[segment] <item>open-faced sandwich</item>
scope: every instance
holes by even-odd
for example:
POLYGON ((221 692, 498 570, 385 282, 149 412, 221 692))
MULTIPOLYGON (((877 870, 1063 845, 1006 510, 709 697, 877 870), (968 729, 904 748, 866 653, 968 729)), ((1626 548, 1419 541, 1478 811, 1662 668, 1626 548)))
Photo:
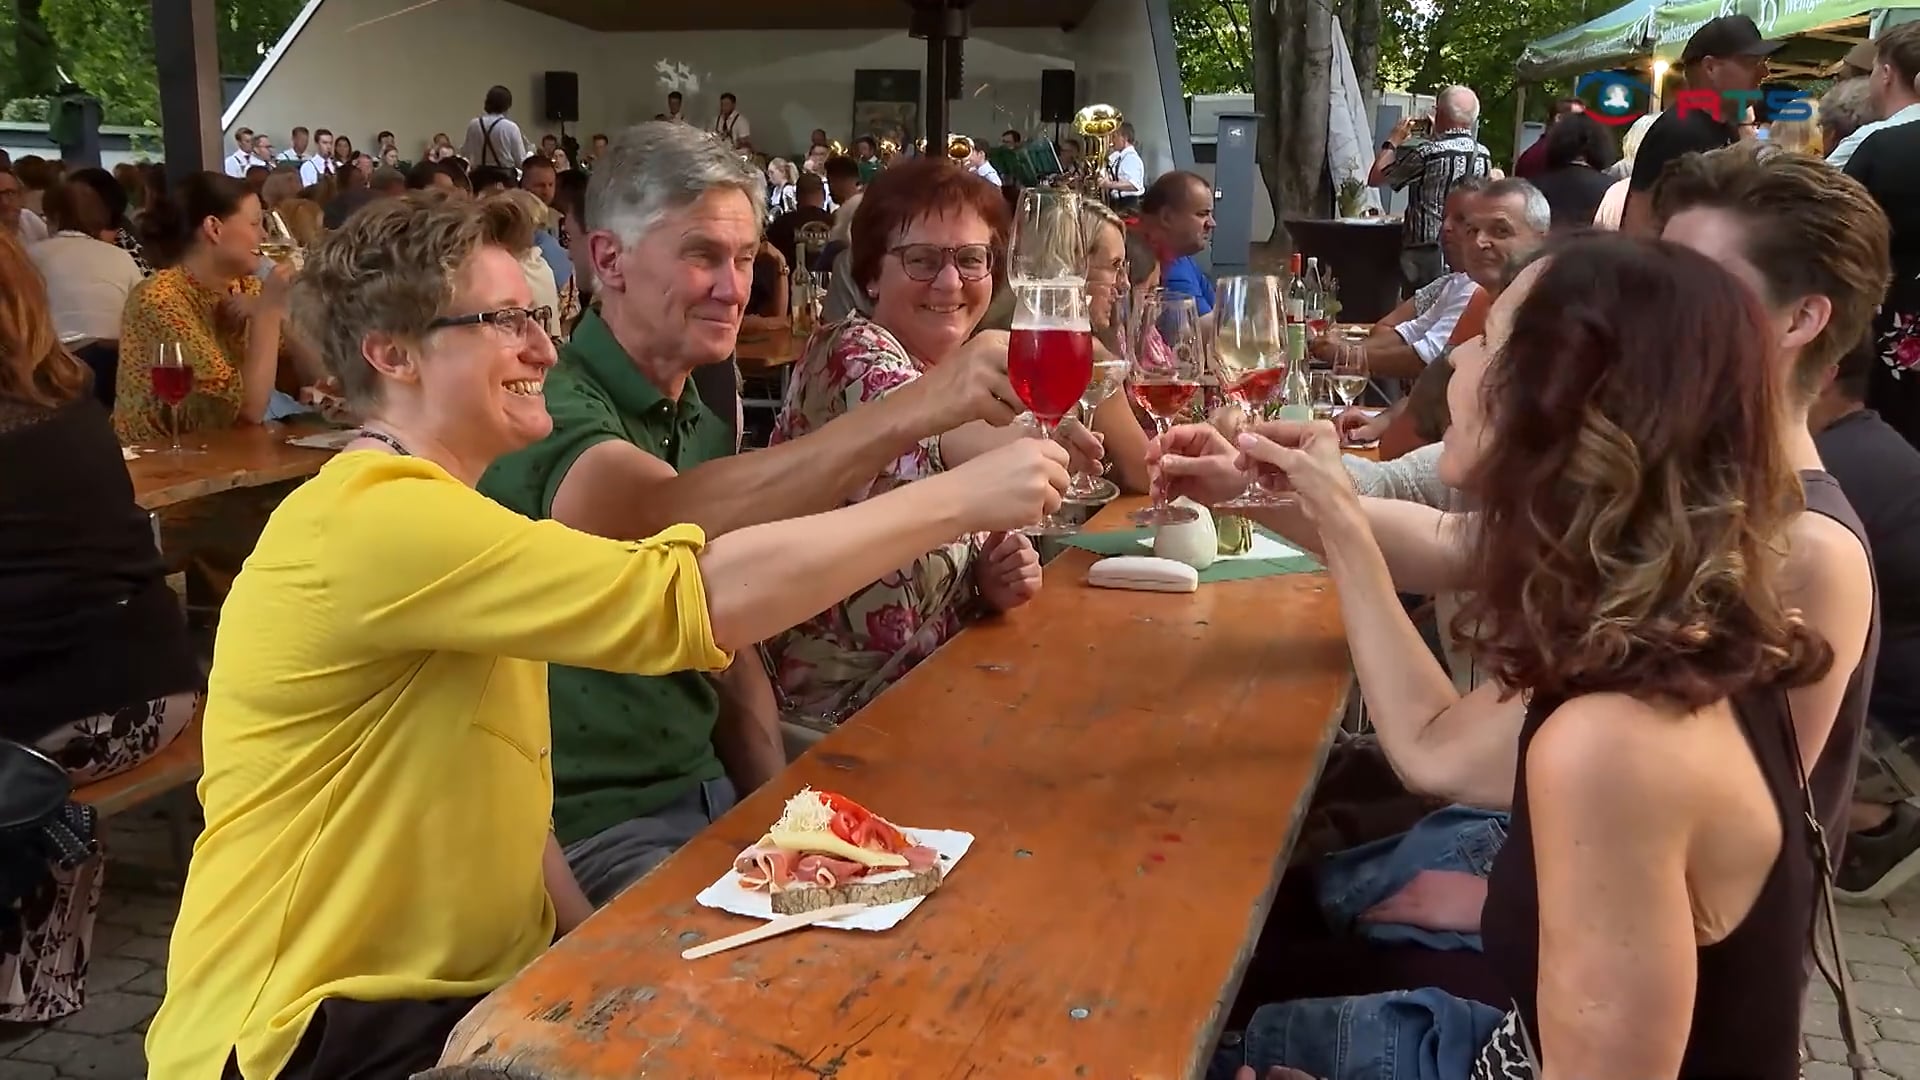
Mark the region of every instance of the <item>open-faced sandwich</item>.
POLYGON ((888 904, 930 894, 941 884, 942 872, 937 854, 929 847, 913 844, 900 829, 844 796, 804 788, 787 803, 780 818, 761 841, 737 856, 734 868, 743 887, 768 893, 775 914, 794 914, 847 903, 888 904))

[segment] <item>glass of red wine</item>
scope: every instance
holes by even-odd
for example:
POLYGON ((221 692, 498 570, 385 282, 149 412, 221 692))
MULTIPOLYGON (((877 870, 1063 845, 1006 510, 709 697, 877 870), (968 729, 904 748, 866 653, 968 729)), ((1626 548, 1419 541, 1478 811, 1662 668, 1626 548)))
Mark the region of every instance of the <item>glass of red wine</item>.
MULTIPOLYGON (((1200 318, 1193 298, 1158 288, 1146 294, 1139 306, 1128 392, 1136 404, 1152 418, 1156 435, 1163 435, 1179 420, 1188 418, 1201 389, 1204 370, 1204 342, 1200 318)), ((1162 492, 1153 505, 1131 515, 1136 524, 1155 526, 1195 521, 1199 516, 1190 508, 1170 505, 1162 492)))
POLYGON ((181 344, 172 342, 159 344, 150 371, 153 394, 169 407, 171 444, 166 453, 177 455, 199 453, 203 451, 183 448, 180 441, 179 407, 192 392, 194 377, 193 367, 186 361, 181 344))
MULTIPOLYGON (((1289 370, 1281 279, 1263 275, 1239 275, 1220 279, 1217 289, 1214 357, 1223 390, 1250 421, 1262 418, 1268 406, 1282 395, 1289 370)), ((1270 505, 1279 500, 1259 486, 1251 473, 1243 493, 1217 505, 1230 508, 1270 505)))

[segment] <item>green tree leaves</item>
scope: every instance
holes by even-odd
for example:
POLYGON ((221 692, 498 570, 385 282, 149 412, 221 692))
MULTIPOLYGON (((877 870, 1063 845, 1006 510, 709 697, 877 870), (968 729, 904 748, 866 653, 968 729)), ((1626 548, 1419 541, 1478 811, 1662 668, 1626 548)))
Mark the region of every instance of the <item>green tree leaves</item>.
MULTIPOLYGON (((157 64, 168 61, 154 57, 149 0, 0 0, 0 50, 20 48, 23 13, 35 9, 51 37, 55 57, 66 73, 101 99, 107 124, 139 125, 159 122, 157 64)), ((216 0, 218 11, 217 37, 222 76, 250 76, 303 6, 303 0, 216 0)), ((36 89, 17 76, 0 85, 0 98, 36 96, 53 88, 36 89)), ((0 51, 0 63, 11 73, 25 67, 0 51)))

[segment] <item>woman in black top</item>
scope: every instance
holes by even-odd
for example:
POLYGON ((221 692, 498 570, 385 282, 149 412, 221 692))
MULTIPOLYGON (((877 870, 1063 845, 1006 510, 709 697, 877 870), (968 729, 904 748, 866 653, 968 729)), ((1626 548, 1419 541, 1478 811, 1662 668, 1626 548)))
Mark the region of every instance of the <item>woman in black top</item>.
POLYGON ((1561 117, 1544 135, 1546 170, 1532 180, 1547 199, 1551 212, 1552 228, 1556 231, 1591 226, 1600 203, 1615 180, 1605 172, 1619 160, 1619 153, 1612 133, 1589 114, 1575 113, 1561 117))
MULTIPOLYGON (((79 785, 134 767, 163 748, 191 721, 203 682, 174 595, 165 582, 148 515, 136 505, 129 475, 105 410, 91 394, 87 369, 58 345, 43 284, 20 246, 0 235, 0 700, 0 737, 36 746, 64 766, 79 785)), ((55 1019, 79 1009, 84 997, 85 928, 99 896, 98 858, 70 872, 56 872, 14 912, 0 913, 0 1021, 33 1022, 55 1019)))
MULTIPOLYGON (((1516 1008, 1479 1054, 1456 1057, 1440 1076, 1529 1077, 1525 1042, 1561 1076, 1781 1079, 1798 1076, 1797 1042, 1815 885, 1798 751, 1785 692, 1817 681, 1833 662, 1832 649, 1781 602, 1784 535, 1804 504, 1781 428, 1788 408, 1770 328, 1751 291, 1712 259, 1679 246, 1609 236, 1580 239, 1522 273, 1491 310, 1485 339, 1457 347, 1441 479, 1473 495, 1481 510, 1464 542, 1475 591, 1458 626, 1495 682, 1530 699, 1512 779, 1512 832, 1495 865, 1480 925, 1488 955, 1516 1008)), ((1249 458, 1284 470, 1324 543, 1352 636, 1378 636, 1400 621, 1381 544, 1392 523, 1363 510, 1338 464, 1338 441, 1329 424, 1266 428, 1290 446, 1243 436, 1249 458)), ((1355 650, 1370 700, 1398 678, 1355 650)), ((1500 748, 1460 743, 1459 755, 1487 757, 1500 748)), ((1321 1065, 1283 1057, 1250 1064, 1321 1065)))

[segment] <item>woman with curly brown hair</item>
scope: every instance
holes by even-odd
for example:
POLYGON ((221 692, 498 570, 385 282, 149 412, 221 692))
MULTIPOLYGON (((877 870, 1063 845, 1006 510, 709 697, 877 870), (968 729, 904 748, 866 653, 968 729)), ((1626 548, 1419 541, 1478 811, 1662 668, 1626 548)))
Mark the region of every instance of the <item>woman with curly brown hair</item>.
MULTIPOLYGON (((1471 495, 1479 510, 1458 538, 1475 592, 1459 626, 1497 686, 1528 701, 1517 745, 1509 729, 1479 745, 1487 759, 1511 761, 1512 830, 1494 865, 1479 930, 1515 1008, 1506 1015, 1425 990, 1391 997, 1428 1009, 1455 1054, 1435 1065, 1439 1077, 1531 1077, 1542 1059, 1560 1076, 1797 1077, 1799 1020, 1820 862, 1810 854, 1805 765, 1786 695, 1825 676, 1834 650, 1785 605, 1785 537, 1805 505, 1782 430, 1789 408, 1767 319, 1750 289, 1708 257, 1674 245, 1600 236, 1577 240, 1522 272, 1491 310, 1486 338, 1458 348, 1441 478, 1471 495)), ((1374 523, 1346 479, 1330 425, 1290 425, 1240 437, 1241 462, 1284 474, 1323 541, 1351 639, 1390 637, 1404 625, 1388 568, 1401 538, 1374 523)), ((1353 1022, 1377 1001, 1335 1002, 1351 1039, 1317 1044, 1257 1013, 1246 1040, 1221 1067, 1283 1064, 1325 1075, 1363 1040, 1353 1022)), ((1366 697, 1395 693, 1411 666, 1379 665, 1380 651, 1356 649, 1356 668, 1366 697)), ((1204 454, 1208 471, 1184 470, 1185 484, 1202 492, 1230 483, 1221 454, 1204 454)), ((1168 441, 1192 462, 1206 435, 1168 441)))

